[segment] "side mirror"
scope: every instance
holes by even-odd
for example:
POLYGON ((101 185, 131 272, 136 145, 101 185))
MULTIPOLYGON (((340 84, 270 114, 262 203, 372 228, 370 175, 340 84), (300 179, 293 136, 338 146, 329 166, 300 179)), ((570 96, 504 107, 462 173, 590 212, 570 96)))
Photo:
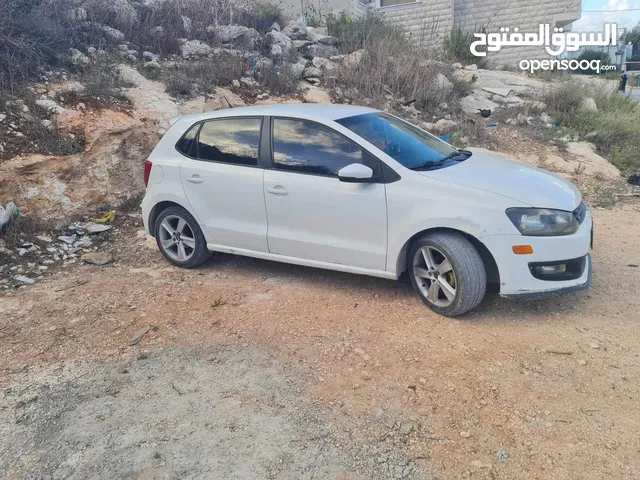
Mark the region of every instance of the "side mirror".
POLYGON ((344 167, 338 171, 338 177, 340 181, 350 183, 367 183, 371 181, 373 177, 373 170, 369 167, 365 165, 357 163, 353 163, 344 167))

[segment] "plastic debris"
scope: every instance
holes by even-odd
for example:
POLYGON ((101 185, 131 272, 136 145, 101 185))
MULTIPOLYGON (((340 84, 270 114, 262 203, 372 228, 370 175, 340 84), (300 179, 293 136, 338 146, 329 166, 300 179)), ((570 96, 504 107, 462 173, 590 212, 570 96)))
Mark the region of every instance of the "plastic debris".
POLYGON ((114 221, 115 219, 115 210, 111 210, 107 212, 103 215, 103 216, 97 219, 93 219, 93 222, 98 223, 109 223, 114 221))
POLYGON ((0 205, 0 231, 4 231, 7 226, 14 220, 20 216, 20 213, 18 208, 14 202, 10 202, 5 206, 0 205))
POLYGON ((58 239, 59 240, 66 243, 67 244, 71 244, 76 241, 77 236, 74 232, 74 234, 70 236, 59 236, 58 239))

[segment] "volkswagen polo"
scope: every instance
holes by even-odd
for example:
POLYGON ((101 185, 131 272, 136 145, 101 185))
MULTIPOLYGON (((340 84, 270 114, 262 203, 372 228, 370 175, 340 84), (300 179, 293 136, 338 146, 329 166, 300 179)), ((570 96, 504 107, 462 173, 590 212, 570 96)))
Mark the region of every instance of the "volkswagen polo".
POLYGON ((396 280, 406 270, 416 293, 429 308, 445 316, 461 315, 479 305, 489 284, 496 284, 500 295, 510 298, 536 299, 588 288, 591 284, 592 218, 576 187, 558 176, 514 161, 458 149, 406 121, 375 109, 352 106, 303 104, 245 107, 176 118, 145 163, 146 194, 142 203, 145 230, 154 237, 163 256, 174 265, 190 269, 204 262, 212 252, 222 252, 396 280))

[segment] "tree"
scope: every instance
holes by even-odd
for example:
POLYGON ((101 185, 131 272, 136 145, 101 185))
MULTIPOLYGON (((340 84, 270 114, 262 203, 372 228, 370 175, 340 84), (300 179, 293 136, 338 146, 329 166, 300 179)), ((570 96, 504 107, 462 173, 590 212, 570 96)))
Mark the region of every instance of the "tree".
MULTIPOLYGON (((600 50, 595 50, 591 49, 581 52, 577 59, 579 61, 585 60, 589 61, 598 60, 601 62, 601 65, 608 65, 612 63, 608 54, 600 50)), ((586 70, 581 70, 580 73, 588 74, 589 75, 593 75, 597 73, 595 70, 588 69, 586 70)))

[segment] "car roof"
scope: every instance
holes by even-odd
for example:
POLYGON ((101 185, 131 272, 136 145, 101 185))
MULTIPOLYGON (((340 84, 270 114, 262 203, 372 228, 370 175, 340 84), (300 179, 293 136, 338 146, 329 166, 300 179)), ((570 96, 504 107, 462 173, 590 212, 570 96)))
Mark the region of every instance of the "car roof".
POLYGON ((304 104, 288 104, 266 105, 233 108, 200 113, 177 118, 171 121, 173 125, 177 120, 195 122, 203 120, 225 117, 240 116, 278 116, 291 117, 312 120, 318 120, 331 121, 339 119, 363 114, 380 112, 378 110, 366 107, 348 105, 330 104, 304 104))

